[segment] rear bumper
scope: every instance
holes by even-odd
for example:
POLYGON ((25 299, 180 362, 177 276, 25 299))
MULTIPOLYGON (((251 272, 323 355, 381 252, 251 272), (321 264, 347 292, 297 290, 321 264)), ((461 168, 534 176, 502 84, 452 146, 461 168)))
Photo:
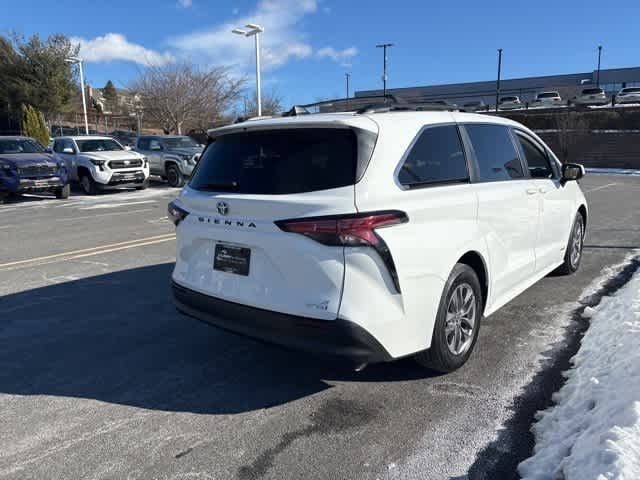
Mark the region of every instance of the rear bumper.
POLYGON ((392 360, 391 356, 373 336, 361 327, 351 322, 342 319, 330 320, 320 320, 274 312, 223 300, 200 293, 184 287, 172 281, 173 296, 177 309, 185 314, 226 330, 287 348, 340 357, 356 364, 382 362, 392 360))

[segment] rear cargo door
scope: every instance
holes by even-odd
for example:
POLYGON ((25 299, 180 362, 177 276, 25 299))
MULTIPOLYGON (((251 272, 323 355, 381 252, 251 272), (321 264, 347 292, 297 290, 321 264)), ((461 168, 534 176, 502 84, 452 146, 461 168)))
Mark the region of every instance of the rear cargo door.
POLYGON ((173 279, 181 285, 221 299, 278 312, 327 320, 336 318, 342 293, 344 270, 344 247, 323 245, 303 235, 282 231, 274 222, 278 220, 354 212, 354 187, 357 165, 357 137, 350 128, 289 129, 235 133, 220 137, 206 149, 190 182, 177 201, 190 213, 179 226, 177 259, 173 279))

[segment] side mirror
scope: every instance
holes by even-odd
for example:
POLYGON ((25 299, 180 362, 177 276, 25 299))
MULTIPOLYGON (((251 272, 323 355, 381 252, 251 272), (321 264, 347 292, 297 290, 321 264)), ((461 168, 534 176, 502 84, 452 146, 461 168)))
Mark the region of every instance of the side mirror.
POLYGON ((46 147, 48 148, 45 148, 45 153, 52 154, 53 152, 53 151, 50 147, 46 147))
POLYGON ((562 182, 571 181, 576 181, 585 176, 585 171, 584 166, 580 164, 570 163, 566 163, 562 165, 562 182))
POLYGON ((65 147, 64 149, 63 147, 62 153, 69 154, 75 154, 75 152, 73 148, 71 147, 65 147))
POLYGON ((133 150, 132 149, 132 147, 127 145, 128 146, 124 146, 124 150, 129 151, 133 150))

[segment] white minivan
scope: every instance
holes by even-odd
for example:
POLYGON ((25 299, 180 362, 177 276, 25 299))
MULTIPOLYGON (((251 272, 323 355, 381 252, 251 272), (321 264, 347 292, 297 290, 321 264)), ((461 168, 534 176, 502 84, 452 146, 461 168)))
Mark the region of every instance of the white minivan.
POLYGON ((365 109, 357 113, 307 115, 245 122, 209 131, 210 141, 188 185, 169 206, 169 216, 177 228, 177 257, 171 283, 178 310, 227 330, 291 348, 346 357, 357 366, 414 355, 421 364, 446 373, 464 365, 475 345, 481 320, 555 269, 572 274, 580 264, 588 207, 577 181, 585 172, 579 164, 562 164, 537 135, 518 123, 498 117, 447 111, 395 111, 390 107, 365 109))

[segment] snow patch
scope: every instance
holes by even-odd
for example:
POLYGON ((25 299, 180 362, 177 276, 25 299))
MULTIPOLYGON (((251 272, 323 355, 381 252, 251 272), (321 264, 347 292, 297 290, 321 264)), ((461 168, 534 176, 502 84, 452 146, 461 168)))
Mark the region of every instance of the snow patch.
POLYGON ((572 360, 573 367, 566 372, 567 383, 552 397, 556 405, 536 415, 537 422, 532 428, 536 441, 534 455, 520 464, 518 470, 524 480, 548 480, 552 479, 575 480, 589 479, 602 480, 636 480, 640 477, 640 273, 636 272, 632 279, 613 296, 604 298, 596 308, 585 307, 585 313, 591 324, 582 341, 581 348, 572 360))
POLYGON ((590 174, 603 175, 625 175, 640 176, 640 170, 632 169, 610 168, 586 168, 586 172, 590 174))

